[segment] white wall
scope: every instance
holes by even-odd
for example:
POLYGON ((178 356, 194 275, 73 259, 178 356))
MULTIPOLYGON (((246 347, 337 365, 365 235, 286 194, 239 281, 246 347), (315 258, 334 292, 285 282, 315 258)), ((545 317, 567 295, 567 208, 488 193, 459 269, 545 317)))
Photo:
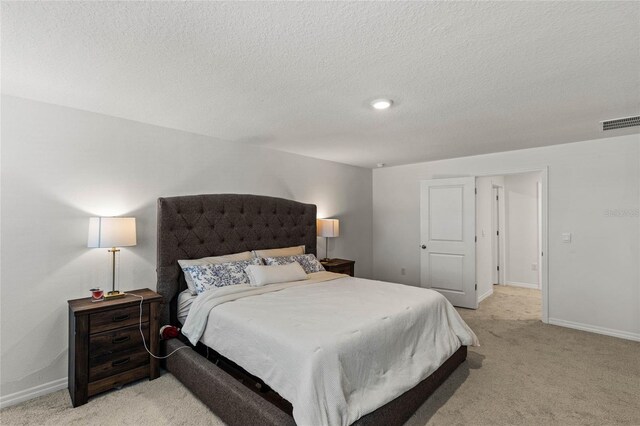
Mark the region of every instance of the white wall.
MULTIPOLYGON (((220 141, 212 138, 92 113, 16 98, 3 96, 2 100, 1 219, 2 248, 1 259, 1 392, 3 404, 27 395, 35 387, 44 392, 55 387, 66 387, 67 363, 67 300, 87 296, 90 287, 97 285, 107 286, 108 255, 104 249, 87 249, 88 217, 96 215, 131 215, 137 218, 138 246, 122 249, 120 271, 121 288, 125 290, 148 287, 154 289, 156 284, 156 197, 204 193, 250 193, 282 197, 317 204, 319 217, 333 217, 341 219, 341 236, 331 241, 331 256, 356 259, 356 275, 368 277, 371 272, 371 190, 371 170, 280 152, 264 148, 220 141)), ((318 239, 319 251, 324 253, 324 241, 318 239)))
POLYGON ((506 284, 537 288, 539 288, 538 275, 538 228, 537 185, 541 178, 540 172, 508 175, 504 176, 506 223, 505 271, 506 275, 506 284))
POLYGON ((504 174, 511 171, 539 169, 548 166, 548 202, 549 270, 549 322, 583 328, 640 340, 640 271, 639 267, 640 221, 638 215, 640 187, 640 134, 523 150, 377 169, 373 170, 373 240, 374 278, 419 285, 420 254, 419 249, 419 180, 474 175, 504 174), (572 244, 561 243, 560 237, 562 232, 570 232, 574 235, 572 244), (608 208, 623 213, 610 215, 608 208), (401 268, 406 268, 406 275, 400 275, 401 268))

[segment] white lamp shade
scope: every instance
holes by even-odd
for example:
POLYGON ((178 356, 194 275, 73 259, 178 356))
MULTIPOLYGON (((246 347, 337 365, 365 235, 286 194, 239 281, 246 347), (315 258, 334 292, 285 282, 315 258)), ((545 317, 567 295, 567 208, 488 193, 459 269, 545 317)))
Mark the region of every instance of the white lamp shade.
POLYGON ((104 248, 136 246, 136 227, 135 218, 129 217, 92 217, 89 224, 88 247, 93 248, 104 248))
POLYGON ((339 236, 339 219, 317 219, 317 236, 322 237, 326 237, 330 238, 339 236))

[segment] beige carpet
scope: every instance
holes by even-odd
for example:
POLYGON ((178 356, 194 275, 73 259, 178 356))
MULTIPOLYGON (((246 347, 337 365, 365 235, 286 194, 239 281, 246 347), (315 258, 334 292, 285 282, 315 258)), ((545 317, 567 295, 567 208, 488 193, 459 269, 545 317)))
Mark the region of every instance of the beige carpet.
MULTIPOLYGON (((468 358, 408 422, 408 426, 427 425, 608 425, 617 424, 640 425, 640 343, 623 340, 544 324, 540 322, 540 295, 538 291, 496 285, 494 295, 485 300, 477 311, 460 310, 463 317, 479 336, 482 346, 470 349, 468 358)), ((61 391, 0 411, 0 424, 5 425, 214 425, 222 424, 213 414, 168 373, 154 381, 142 381, 91 399, 88 404, 72 410, 67 390, 61 391)))

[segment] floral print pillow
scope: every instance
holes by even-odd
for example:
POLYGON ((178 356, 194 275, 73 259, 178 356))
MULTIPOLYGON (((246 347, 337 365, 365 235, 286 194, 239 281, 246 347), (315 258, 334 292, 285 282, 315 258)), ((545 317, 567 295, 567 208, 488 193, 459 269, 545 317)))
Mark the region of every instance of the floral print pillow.
POLYGON ((250 282, 245 270, 249 265, 262 265, 261 259, 252 259, 243 261, 229 262, 218 264, 210 264, 190 266, 183 268, 184 274, 190 274, 194 284, 197 293, 200 294, 211 288, 242 284, 249 284, 250 282))
POLYGON ((303 255, 298 255, 278 257, 267 257, 263 259, 266 265, 284 265, 295 262, 299 263, 307 274, 317 272, 323 271, 325 270, 321 263, 319 262, 313 254, 301 254, 303 255))

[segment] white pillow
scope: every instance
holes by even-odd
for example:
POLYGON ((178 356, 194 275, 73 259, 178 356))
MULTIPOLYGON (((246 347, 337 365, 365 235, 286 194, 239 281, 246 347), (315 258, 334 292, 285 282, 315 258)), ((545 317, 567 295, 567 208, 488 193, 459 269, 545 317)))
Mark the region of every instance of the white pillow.
POLYGON ((304 280, 308 278, 304 270, 300 264, 296 262, 283 265, 266 266, 262 265, 248 265, 245 271, 249 278, 251 286, 263 286, 267 284, 290 282, 304 280))
POLYGON ((213 257, 207 257, 199 259, 187 260, 178 260, 179 265, 183 269, 188 288, 193 295, 197 294, 196 286, 190 274, 185 271, 185 268, 195 266, 199 266, 211 264, 219 264, 231 262, 251 260, 254 258, 250 251, 245 251, 245 252, 213 257))
POLYGON ((284 248, 267 249, 259 250, 254 250, 253 253, 256 258, 277 257, 300 255, 305 254, 305 248, 304 244, 299 246, 296 246, 284 248))

